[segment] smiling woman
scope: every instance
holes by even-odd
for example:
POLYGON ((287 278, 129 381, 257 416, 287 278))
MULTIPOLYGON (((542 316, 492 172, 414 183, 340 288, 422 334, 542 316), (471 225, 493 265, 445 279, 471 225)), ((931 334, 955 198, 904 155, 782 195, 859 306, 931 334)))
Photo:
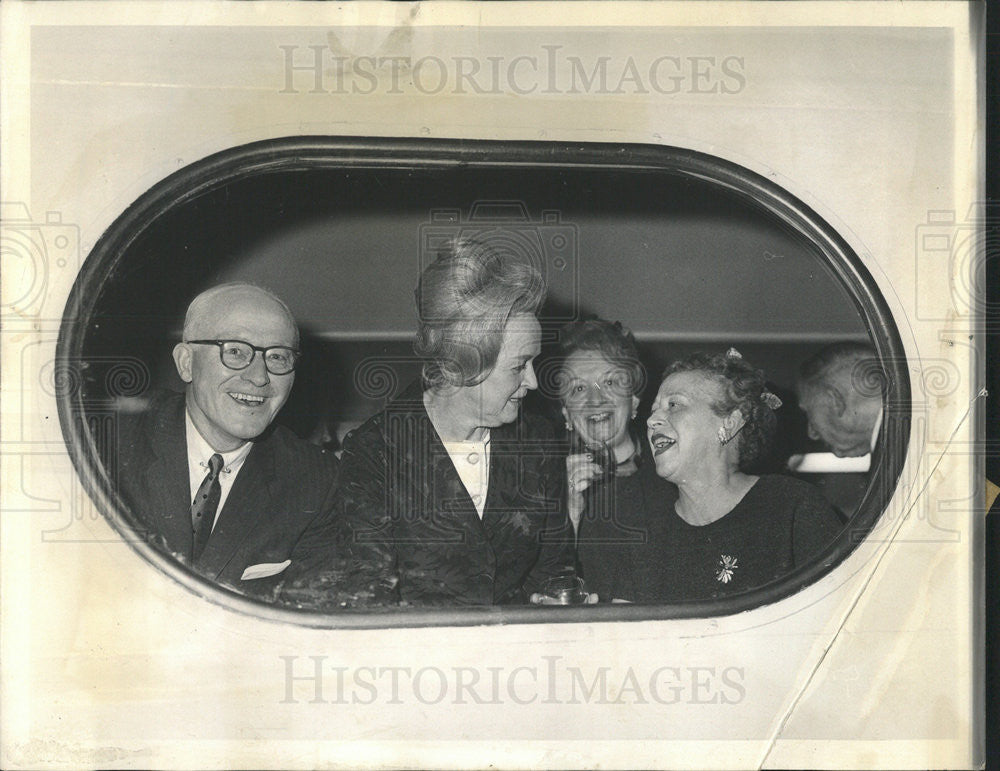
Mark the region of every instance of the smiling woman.
POLYGON ((676 492, 658 499, 654 492, 647 496, 656 524, 649 529, 659 536, 654 584, 646 593, 659 601, 701 600, 745 591, 777 581, 822 552, 842 528, 838 516, 816 488, 804 482, 779 475, 758 475, 747 472, 770 444, 780 400, 766 389, 763 373, 750 366, 734 348, 725 355, 697 354, 668 366, 646 425, 657 475, 676 485, 676 492))
POLYGON ((416 349, 423 362, 423 378, 349 436, 344 445, 337 507, 342 516, 351 560, 336 592, 330 594, 326 573, 337 558, 338 540, 323 528, 307 531, 293 561, 285 596, 305 607, 324 607, 330 603, 434 605, 523 603, 573 565, 557 455, 553 454, 549 430, 538 417, 519 416, 524 395, 538 386, 531 363, 540 351, 540 327, 535 315, 545 295, 541 276, 535 269, 474 241, 458 240, 448 244, 440 256, 423 271, 416 292, 419 322, 416 349))
MULTIPOLYGON (((633 410, 644 416, 655 394, 644 375, 696 350, 735 343, 768 374, 768 387, 790 405, 779 411, 772 451, 759 458, 752 474, 781 470, 788 454, 810 450, 806 422, 793 403, 798 364, 833 339, 871 344, 886 373, 885 402, 908 404, 908 373, 893 320, 862 263, 836 232, 787 192, 744 168, 686 150, 656 146, 316 138, 289 138, 233 149, 185 168, 145 194, 105 233, 84 264, 70 302, 81 321, 63 324, 59 352, 69 385, 61 400, 63 428, 82 476, 104 513, 143 557, 199 593, 259 614, 323 626, 568 620, 579 613, 632 618, 720 614, 772 601, 818 579, 850 551, 881 514, 905 459, 903 452, 881 454, 847 508, 853 531, 840 533, 821 559, 806 559, 765 589, 739 588, 707 603, 552 610, 513 605, 487 611, 453 607, 521 601, 547 574, 573 563, 563 540, 566 448, 546 418, 558 418, 555 354, 565 325, 591 314, 622 319, 633 331, 640 368, 628 377, 632 393, 616 404, 621 376, 576 357, 568 369, 582 385, 564 417, 591 453, 605 448, 618 471, 629 468, 630 447, 641 447, 638 469, 664 490, 671 484, 653 473, 649 445, 625 439, 633 410), (192 573, 171 553, 141 539, 142 516, 124 497, 130 472, 114 459, 129 404, 156 389, 186 390, 185 368, 205 365, 219 376, 224 431, 238 438, 228 421, 276 412, 273 422, 331 450, 343 446, 342 504, 367 499, 349 518, 353 549, 380 554, 367 576, 339 556, 320 559, 324 545, 346 537, 342 527, 290 571, 283 599, 288 608, 250 604, 192 573), (266 336, 228 327, 185 335, 181 318, 189 298, 226 281, 266 285, 288 302, 303 337, 290 338, 278 312, 266 336), (517 270, 520 278, 479 295, 475 282, 432 267, 448 246, 463 242, 517 270), (453 605, 445 616, 429 610, 390 616, 343 609, 385 601, 453 605), (454 564, 414 557, 405 532, 420 525, 433 529, 433 545, 420 554, 462 554, 454 564), (143 376, 126 381, 117 374, 121 361, 138 362, 143 376), (421 276, 416 327, 420 332, 414 356, 413 290, 421 276), (281 374, 286 348, 294 351, 294 373, 281 374), (243 362, 237 344, 248 343, 246 372, 226 368, 243 362), (389 516, 374 523, 360 513, 379 508, 389 516), (443 300, 435 286, 464 286, 443 300), (560 534, 548 544, 539 535, 548 529, 560 534), (616 407, 594 406, 607 394, 616 407), (377 474, 387 486, 367 484, 377 474)), ((905 448, 908 424, 887 411, 880 446, 905 448)), ((638 534, 625 523, 616 536, 622 549, 638 534)))
MULTIPOLYGON (((648 524, 643 498, 650 483, 656 485, 656 476, 649 473, 648 452, 633 424, 646 378, 632 333, 619 324, 600 319, 589 319, 567 325, 561 332, 559 390, 566 427, 571 437, 569 454, 566 459, 568 513, 577 533, 577 556, 587 588, 602 601, 641 601, 649 598, 649 582, 642 577, 642 572, 654 568, 661 560, 648 524)), ((671 492, 665 485, 658 497, 666 497, 671 492)))

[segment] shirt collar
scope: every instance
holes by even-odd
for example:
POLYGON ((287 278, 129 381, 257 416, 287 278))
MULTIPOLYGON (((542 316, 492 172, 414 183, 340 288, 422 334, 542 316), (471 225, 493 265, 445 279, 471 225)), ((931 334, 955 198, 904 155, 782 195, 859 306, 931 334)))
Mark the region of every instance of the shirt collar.
MULTIPOLYGON (((207 463, 213 454, 217 453, 198 431, 191 418, 189 411, 185 408, 185 417, 187 450, 189 458, 201 463, 207 463)), ((227 452, 219 453, 223 459, 223 473, 227 472, 235 465, 241 464, 252 448, 253 443, 248 441, 237 448, 227 452)))
POLYGON ((627 459, 617 464, 615 471, 615 476, 631 476, 637 471, 642 462, 642 441, 636 436, 634 432, 630 429, 629 433, 632 440, 634 450, 632 455, 627 459))
POLYGON ((870 447, 871 451, 874 451, 883 419, 883 410, 880 408, 872 433, 870 441, 870 447))

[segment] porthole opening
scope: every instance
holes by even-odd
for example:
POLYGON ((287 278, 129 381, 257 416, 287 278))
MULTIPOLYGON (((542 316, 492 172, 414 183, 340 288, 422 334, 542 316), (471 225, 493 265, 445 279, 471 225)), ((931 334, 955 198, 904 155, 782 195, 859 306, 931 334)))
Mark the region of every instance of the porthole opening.
MULTIPOLYGON (((679 148, 625 145, 323 138, 287 138, 238 147, 193 164, 160 182, 118 218, 88 256, 69 300, 78 321, 64 323, 59 340, 60 417, 73 460, 91 495, 116 530, 143 558, 202 597, 259 617, 314 626, 345 627, 656 619, 724 615, 779 601, 821 578, 858 546, 888 504, 903 466, 909 433, 909 382, 903 349, 890 311, 863 263, 843 238, 803 203, 761 176, 723 160, 679 148), (242 280, 269 287, 289 305, 300 327, 302 357, 290 399, 275 420, 301 439, 337 454, 347 434, 381 409, 421 373, 412 345, 415 325, 413 287, 444 241, 467 234, 535 263, 549 290, 540 314, 542 350, 535 367, 542 376, 556 365, 559 330, 568 322, 593 315, 621 322, 633 330, 647 378, 638 395, 637 415, 649 415, 665 365, 701 350, 720 353, 732 348, 766 373, 768 388, 782 403, 772 447, 757 462, 754 472, 791 476, 790 458, 805 456, 795 475, 818 487, 843 519, 839 534, 815 558, 774 582, 710 600, 553 608, 510 605, 331 609, 328 603, 269 602, 205 578, 151 536, 122 490, 119 432, 121 417, 158 391, 184 391, 172 355, 190 299, 213 284, 242 280), (826 450, 799 406, 796 385, 802 364, 835 341, 872 346, 882 376, 875 386, 883 405, 867 467, 808 465, 826 450)), ((523 409, 561 423, 556 387, 540 376, 539 388, 526 397, 523 409)))

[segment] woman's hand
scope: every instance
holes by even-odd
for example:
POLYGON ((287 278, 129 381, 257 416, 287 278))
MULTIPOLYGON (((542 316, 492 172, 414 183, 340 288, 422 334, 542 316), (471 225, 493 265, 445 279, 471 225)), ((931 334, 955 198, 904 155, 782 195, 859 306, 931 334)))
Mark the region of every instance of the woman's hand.
POLYGON ((593 480, 601 475, 601 469, 593 460, 593 456, 589 453, 570 454, 566 459, 568 512, 575 532, 578 532, 579 524, 585 505, 583 493, 589 487, 593 480))

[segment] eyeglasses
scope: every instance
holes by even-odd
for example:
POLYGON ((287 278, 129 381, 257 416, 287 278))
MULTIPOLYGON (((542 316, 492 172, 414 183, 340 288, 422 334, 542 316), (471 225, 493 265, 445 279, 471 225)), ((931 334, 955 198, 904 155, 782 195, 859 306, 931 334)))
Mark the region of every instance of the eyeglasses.
POLYGON ((267 372, 277 375, 284 375, 294 371, 300 351, 284 346, 258 347, 244 341, 234 340, 189 340, 184 342, 190 344, 215 345, 219 347, 220 360, 223 365, 232 370, 243 370, 250 366, 257 352, 261 351, 267 372))

